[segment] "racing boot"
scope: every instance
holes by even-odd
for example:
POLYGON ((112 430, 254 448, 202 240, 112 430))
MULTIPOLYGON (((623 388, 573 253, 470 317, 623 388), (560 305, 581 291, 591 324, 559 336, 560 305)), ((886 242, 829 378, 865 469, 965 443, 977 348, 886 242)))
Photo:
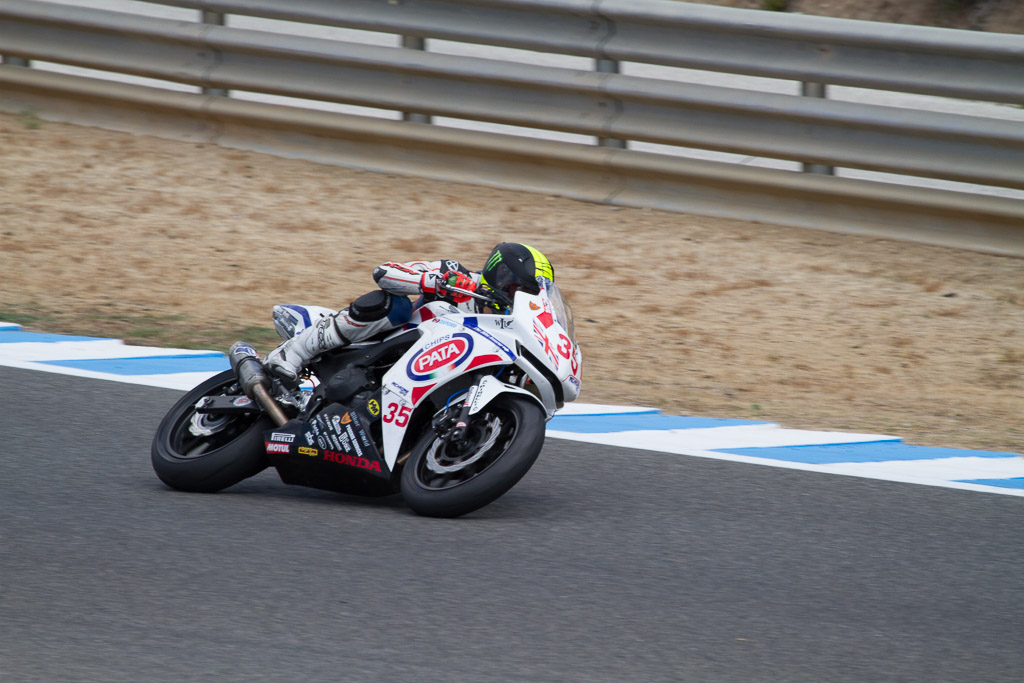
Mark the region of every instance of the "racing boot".
POLYGON ((336 324, 336 316, 324 316, 289 339, 285 341, 267 355, 263 365, 271 372, 291 388, 298 386, 300 373, 310 360, 326 351, 346 345, 350 342, 341 333, 336 324))

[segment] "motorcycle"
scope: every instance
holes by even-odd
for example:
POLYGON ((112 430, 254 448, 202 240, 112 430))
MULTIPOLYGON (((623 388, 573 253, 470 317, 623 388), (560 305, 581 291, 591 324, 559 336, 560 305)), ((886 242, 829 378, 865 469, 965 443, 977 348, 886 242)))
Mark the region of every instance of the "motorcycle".
MULTIPOLYGON (((266 372, 253 346, 237 341, 228 352, 231 369, 214 376, 184 395, 163 418, 152 441, 152 464, 160 480, 175 489, 198 492, 217 492, 273 466, 284 483, 350 494, 380 496, 399 494, 417 515, 454 518, 481 508, 503 495, 525 475, 542 451, 546 423, 561 406, 579 397, 582 355, 574 334, 571 309, 554 283, 540 278, 540 293, 516 292, 513 299, 483 286, 475 292, 441 283, 441 293, 475 297, 486 306, 480 314, 465 313, 443 299, 417 307, 408 325, 375 338, 323 353, 309 364, 302 387, 290 388, 266 372)), ((284 340, 313 324, 312 316, 331 312, 313 307, 293 307, 304 315, 292 325, 275 325, 284 340)))

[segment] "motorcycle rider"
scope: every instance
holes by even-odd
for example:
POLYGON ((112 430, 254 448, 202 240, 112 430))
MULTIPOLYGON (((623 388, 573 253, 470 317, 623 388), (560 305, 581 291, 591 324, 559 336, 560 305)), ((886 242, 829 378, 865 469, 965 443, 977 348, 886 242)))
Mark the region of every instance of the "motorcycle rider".
POLYGON ((429 301, 446 300, 465 312, 480 312, 485 305, 467 294, 449 291, 451 287, 473 292, 483 285, 511 301, 519 288, 534 294, 539 291, 538 277, 554 281, 553 265, 541 252, 525 244, 504 241, 495 246, 481 271, 471 272, 456 260, 397 262, 386 262, 374 270, 373 276, 379 289, 360 296, 347 307, 335 313, 325 309, 319 320, 313 323, 309 310, 301 306, 277 305, 273 312, 275 326, 283 336, 291 336, 267 355, 264 364, 270 371, 291 387, 297 385, 303 369, 313 358, 326 351, 368 339, 380 333, 398 328, 409 321, 415 309, 429 301), (301 322, 308 326, 293 337, 291 332, 301 322), (422 295, 414 305, 410 300, 409 295, 422 295))

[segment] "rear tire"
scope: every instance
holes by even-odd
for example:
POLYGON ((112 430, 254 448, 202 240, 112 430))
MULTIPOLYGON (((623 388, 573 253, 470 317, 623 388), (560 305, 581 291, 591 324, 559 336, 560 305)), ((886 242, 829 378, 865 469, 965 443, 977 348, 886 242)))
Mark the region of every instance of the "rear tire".
POLYGON ((502 394, 470 418, 466 441, 461 445, 446 444, 430 429, 415 445, 401 475, 401 491, 406 502, 413 511, 424 516, 449 518, 461 516, 493 502, 518 482, 532 466, 541 451, 545 437, 543 411, 533 400, 514 394, 502 394))
POLYGON ((233 485, 260 472, 269 465, 262 433, 273 426, 271 420, 263 414, 244 413, 236 415, 196 417, 195 405, 201 397, 225 394, 237 383, 234 371, 228 370, 207 380, 189 392, 176 403, 162 420, 154 437, 151 450, 152 465, 159 478, 167 485, 179 490, 194 492, 215 492, 233 485), (212 433, 196 435, 193 431, 193 420, 200 422, 201 431, 212 433))

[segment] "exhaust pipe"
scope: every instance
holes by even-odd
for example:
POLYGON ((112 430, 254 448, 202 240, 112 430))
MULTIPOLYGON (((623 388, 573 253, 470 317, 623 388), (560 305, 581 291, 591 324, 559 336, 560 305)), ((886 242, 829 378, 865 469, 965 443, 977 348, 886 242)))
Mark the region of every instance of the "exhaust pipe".
POLYGON ((237 341, 230 347, 228 355, 231 366, 245 394, 257 402, 271 418, 278 428, 289 420, 281 408, 268 393, 272 382, 265 372, 257 351, 250 345, 242 341, 237 341))

